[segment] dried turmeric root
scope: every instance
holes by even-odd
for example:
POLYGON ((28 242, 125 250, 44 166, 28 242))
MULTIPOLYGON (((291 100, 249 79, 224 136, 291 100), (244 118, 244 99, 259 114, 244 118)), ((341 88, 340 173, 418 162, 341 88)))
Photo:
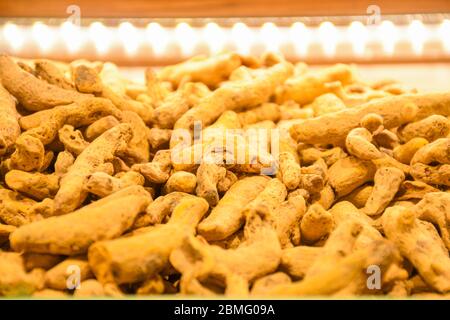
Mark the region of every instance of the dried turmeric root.
POLYGON ((117 193, 111 195, 71 213, 56 217, 50 218, 26 225, 14 231, 10 238, 12 248, 17 251, 70 255, 79 254, 86 252, 90 245, 96 241, 110 239, 120 236, 132 226, 137 215, 145 209, 151 200, 151 198, 145 190, 141 190, 128 195, 118 196, 117 193))

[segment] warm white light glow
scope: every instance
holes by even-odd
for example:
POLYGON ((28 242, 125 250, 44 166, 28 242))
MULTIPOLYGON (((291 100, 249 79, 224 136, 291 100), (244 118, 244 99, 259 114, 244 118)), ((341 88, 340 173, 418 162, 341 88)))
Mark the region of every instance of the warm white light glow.
POLYGON ((382 44, 384 52, 389 55, 391 55, 394 53, 396 44, 398 40, 398 31, 394 24, 390 21, 387 20, 382 22, 378 30, 378 37, 382 44))
POLYGON ((137 29, 129 22, 122 22, 119 26, 118 30, 118 34, 122 44, 124 46, 125 50, 128 55, 132 55, 136 53, 139 47, 140 43, 140 41, 137 29))
POLYGON ((53 31, 46 25, 41 22, 37 22, 33 24, 32 29, 32 34, 34 39, 42 51, 48 51, 52 46, 54 42, 55 38, 53 31))
POLYGON ((408 32, 411 44, 412 44, 413 51, 418 55, 422 53, 423 47, 426 40, 427 33, 425 28, 422 22, 418 20, 413 20, 409 26, 408 28, 408 32))
POLYGON ((147 25, 146 32, 146 36, 152 47, 154 53, 158 56, 163 54, 166 49, 166 47, 168 43, 168 36, 166 30, 158 23, 152 22, 147 25))
POLYGON ((21 48, 23 44, 25 39, 22 30, 15 24, 11 23, 7 23, 3 28, 3 35, 6 40, 11 48, 16 51, 20 49, 21 48))
POLYGON ((441 24, 439 30, 439 34, 442 42, 447 53, 450 53, 450 21, 449 19, 445 19, 441 24))
POLYGON ((223 48, 226 40, 226 37, 222 28, 215 23, 209 22, 211 23, 207 23, 203 31, 203 38, 206 44, 208 44, 211 53, 216 53, 221 52, 223 48))
POLYGON ((111 33, 108 28, 104 26, 101 22, 95 22, 90 25, 89 30, 90 37, 94 43, 97 51, 100 54, 105 54, 108 50, 111 44, 112 38, 112 37, 111 33))
POLYGON ((348 35, 353 47, 354 52, 358 55, 363 55, 365 51, 366 45, 368 38, 368 32, 366 27, 359 21, 355 21, 350 24, 350 25, 348 29, 348 35))
POLYGON ((254 39, 252 31, 247 27, 247 25, 241 22, 237 22, 239 23, 234 24, 231 31, 232 39, 237 48, 237 51, 242 54, 248 54, 250 53, 250 49, 252 45, 252 40, 254 39))
POLYGON ((177 43, 181 46, 181 48, 183 55, 188 56, 192 54, 197 44, 197 38, 196 34, 189 24, 182 22, 177 25, 175 29, 175 39, 177 43))
POLYGON ((336 28, 332 22, 326 21, 327 22, 322 22, 319 27, 318 34, 319 32, 319 39, 322 45, 325 55, 329 56, 333 56, 336 50, 336 48, 338 41, 338 32, 336 28))
POLYGON ((277 27, 274 23, 270 22, 266 23, 264 23, 260 31, 260 37, 262 42, 265 46, 268 51, 277 52, 279 51, 281 43, 282 43, 282 35, 277 27))
POLYGON ((60 31, 60 35, 64 41, 65 44, 70 53, 74 53, 79 50, 82 44, 83 38, 81 32, 81 26, 77 26, 72 23, 68 21, 66 21, 61 24, 60 31))
POLYGON ((306 56, 308 51, 309 46, 311 39, 311 34, 310 30, 302 23, 300 22, 296 22, 291 26, 290 31, 290 40, 293 44, 297 53, 298 54, 302 56, 306 56))

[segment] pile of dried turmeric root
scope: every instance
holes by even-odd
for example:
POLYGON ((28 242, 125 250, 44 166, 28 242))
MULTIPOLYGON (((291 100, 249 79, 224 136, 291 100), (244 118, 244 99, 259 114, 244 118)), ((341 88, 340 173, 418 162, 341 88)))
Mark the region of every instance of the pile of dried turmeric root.
POLYGON ((114 64, 78 60, 71 63, 18 59, 0 55, 0 223, 0 296, 77 297, 171 294, 254 296, 324 296, 387 295, 393 297, 450 297, 450 93, 422 93, 391 80, 369 83, 359 80, 354 66, 339 64, 312 72, 303 62, 293 65, 274 53, 255 58, 226 52, 212 57, 197 57, 180 64, 147 71, 145 85, 124 78, 114 64), (261 150, 249 132, 256 132, 267 140, 261 150))

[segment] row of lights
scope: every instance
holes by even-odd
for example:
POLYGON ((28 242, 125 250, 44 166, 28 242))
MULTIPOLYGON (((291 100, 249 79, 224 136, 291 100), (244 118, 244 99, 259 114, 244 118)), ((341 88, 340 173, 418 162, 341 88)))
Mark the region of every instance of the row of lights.
POLYGON ((221 51, 227 43, 232 43, 240 53, 248 53, 253 43, 263 44, 269 51, 278 51, 283 43, 292 43, 299 55, 306 55, 310 44, 318 41, 322 46, 325 54, 331 56, 335 53, 336 47, 339 43, 347 41, 351 44, 356 55, 363 55, 368 43, 374 40, 381 43, 386 54, 393 54, 398 41, 405 40, 411 43, 413 50, 417 55, 421 54, 425 43, 430 40, 437 40, 441 42, 446 52, 450 54, 450 20, 446 19, 439 25, 425 25, 419 20, 413 20, 408 26, 397 26, 387 19, 378 25, 365 25, 359 21, 354 21, 347 27, 336 26, 331 22, 327 21, 322 23, 317 27, 310 27, 300 22, 296 22, 289 27, 278 27, 272 22, 265 23, 259 28, 249 27, 240 21, 229 28, 223 28, 213 22, 207 24, 201 28, 191 27, 187 22, 181 22, 171 29, 154 22, 148 24, 146 28, 138 28, 129 22, 123 22, 116 28, 107 27, 102 22, 94 22, 88 27, 79 27, 67 21, 56 27, 37 22, 30 27, 19 26, 13 23, 8 23, 3 26, 3 37, 14 52, 19 52, 27 41, 27 35, 32 37, 43 53, 51 50, 59 36, 63 41, 70 53, 76 53, 86 42, 91 41, 99 54, 106 54, 114 41, 120 41, 127 54, 131 56, 137 52, 142 43, 147 42, 152 46, 153 52, 157 55, 163 55, 170 42, 175 42, 180 46, 183 54, 187 56, 192 54, 198 43, 202 42, 206 44, 213 53, 221 51))

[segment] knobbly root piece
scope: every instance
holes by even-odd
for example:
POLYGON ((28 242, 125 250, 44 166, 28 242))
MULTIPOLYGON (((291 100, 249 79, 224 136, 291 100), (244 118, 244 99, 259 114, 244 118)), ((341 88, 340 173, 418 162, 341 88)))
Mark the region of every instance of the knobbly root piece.
POLYGON ((9 169, 16 169, 26 171, 31 171, 38 170, 43 167, 45 154, 44 145, 36 138, 26 134, 23 134, 17 138, 15 145, 15 150, 10 159, 9 160, 9 169))
POLYGON ((182 244, 186 236, 195 234, 195 230, 196 226, 208 209, 208 204, 204 199, 194 196, 190 196, 182 199, 175 208, 168 223, 157 227, 147 232, 133 236, 118 239, 110 241, 104 241, 98 242, 91 246, 89 250, 88 257, 89 263, 97 279, 103 284, 112 284, 133 283, 147 279, 157 274, 168 266, 169 258, 171 252, 182 244))
POLYGON ((91 97, 72 90, 67 90, 51 84, 37 78, 31 74, 21 69, 11 58, 6 55, 0 55, 0 78, 3 85, 20 103, 25 108, 30 111, 38 111, 52 108, 53 107, 61 105, 65 105, 91 97))
POLYGON ((122 117, 121 122, 130 124, 132 128, 133 132, 133 136, 130 142, 126 144, 126 147, 118 150, 118 156, 124 159, 125 162, 129 164, 148 162, 150 156, 149 149, 149 145, 146 132, 147 128, 144 122, 135 112, 129 111, 122 111, 122 117))
POLYGON ((187 81, 196 82, 201 82, 212 88, 216 87, 223 81, 227 80, 231 73, 241 65, 241 59, 237 53, 224 53, 209 58, 195 57, 185 62, 164 68, 158 75, 161 80, 170 81, 175 87, 179 86, 181 82, 187 81))
POLYGON ((378 150, 376 146, 372 144, 372 136, 369 130, 362 128, 355 128, 348 133, 346 140, 346 147, 348 152, 352 155, 362 160, 369 160, 378 159, 382 157, 382 153, 378 150))
POLYGON ((48 298, 57 299, 64 299, 70 297, 66 292, 57 290, 49 289, 43 289, 41 290, 35 291, 32 295, 32 297, 39 299, 50 299, 48 298))
POLYGON ((145 71, 145 79, 147 90, 147 96, 151 104, 156 106, 160 104, 170 92, 163 84, 157 76, 154 70, 148 67, 145 71))
POLYGON ((153 183, 161 184, 166 182, 170 175, 170 171, 172 163, 171 160, 171 154, 170 150, 159 150, 155 155, 151 162, 146 163, 142 164, 136 164, 132 166, 132 170, 134 170, 140 173, 149 181, 153 183))
POLYGON ((46 270, 50 269, 62 261, 62 257, 58 255, 42 254, 30 253, 26 253, 21 257, 23 257, 25 270, 29 272, 30 271, 36 268, 38 268, 46 270))
MULTIPOLYGON (((199 282, 201 287, 206 286, 210 281, 214 279, 214 275, 222 275, 221 280, 226 275, 232 274, 241 278, 247 282, 250 282, 260 277, 275 271, 279 264, 282 252, 277 235, 272 225, 268 216, 253 212, 248 215, 245 230, 246 237, 245 244, 243 244, 236 249, 224 249, 217 246, 212 246, 192 236, 188 237, 178 249, 172 252, 170 257, 170 261, 175 268, 182 274, 182 290, 186 290, 186 287, 193 282, 199 282)), ((227 288, 228 284, 222 280, 219 286, 227 288)), ((226 289, 224 293, 228 293, 226 289)))
POLYGON ((448 250, 450 250, 450 214, 449 216, 450 208, 450 193, 440 192, 432 192, 424 195, 422 200, 418 202, 414 209, 418 219, 424 220, 432 223, 437 226, 440 232, 441 237, 448 250))
POLYGON ((122 174, 119 178, 110 176, 106 173, 102 172, 94 172, 92 175, 88 176, 86 181, 84 185, 84 189, 91 193, 96 195, 100 197, 105 197, 111 194, 128 187, 134 185, 144 185, 145 180, 143 176, 135 171, 129 171, 122 174))
POLYGON ((414 138, 409 139, 405 144, 395 147, 393 151, 393 157, 398 161, 404 164, 405 164, 409 165, 416 152, 424 146, 428 144, 429 143, 426 139, 418 137, 414 137, 414 138))
POLYGON ((325 186, 327 177, 327 167, 324 161, 319 158, 315 163, 307 167, 301 167, 301 173, 299 187, 301 189, 307 190, 311 195, 321 192, 325 186))
POLYGON ((324 208, 318 204, 312 204, 308 209, 301 221, 300 227, 301 233, 302 241, 308 244, 312 244, 318 241, 326 238, 331 232, 334 228, 334 223, 333 216, 328 212, 324 208))
POLYGON ((92 278, 93 276, 86 258, 79 256, 70 257, 55 266, 46 272, 45 277, 45 283, 46 287, 57 290, 68 290, 75 289, 79 283, 85 280, 92 278))
POLYGON ((136 293, 138 295, 160 294, 169 293, 176 293, 177 291, 173 284, 170 282, 166 280, 161 276, 160 275, 156 275, 156 276, 151 277, 143 282, 137 290, 136 293))
POLYGON ((322 150, 312 147, 309 148, 301 149, 300 148, 299 152, 302 164, 305 165, 309 165, 313 163, 319 159, 322 158, 328 166, 332 165, 340 159, 347 157, 347 153, 343 149, 339 147, 335 147, 331 149, 326 150, 322 150))
POLYGON ((18 193, 7 189, 0 189, 0 220, 9 225, 18 227, 30 223, 39 218, 34 212, 33 210, 37 204, 32 200, 24 197, 18 193))
POLYGON ((96 280, 92 279, 88 279, 80 283, 80 286, 74 292, 74 297, 78 298, 101 297, 123 297, 123 295, 119 288, 114 285, 103 285, 96 280))
POLYGON ((20 127, 18 123, 18 118, 19 116, 16 110, 16 103, 12 96, 11 96, 1 84, 0 80, 0 156, 2 156, 9 152, 12 148, 16 140, 19 136, 21 132, 20 127))
POLYGON ((231 187, 232 185, 238 181, 238 177, 231 171, 227 170, 225 177, 219 180, 217 184, 217 189, 220 195, 224 195, 231 187))
POLYGON ((367 130, 372 133, 378 131, 383 124, 383 119, 379 114, 373 113, 369 113, 364 116, 361 120, 361 126, 367 130))
POLYGON ((121 111, 133 111, 139 115, 146 124, 152 122, 153 110, 151 106, 132 99, 126 95, 126 87, 125 82, 117 67, 111 63, 105 63, 100 73, 99 74, 102 86, 101 96, 109 100, 121 111))
POLYGON ((58 65, 48 60, 40 60, 35 62, 35 75, 39 78, 46 81, 50 84, 54 85, 63 89, 74 90, 74 85, 65 77, 64 72, 58 65))
POLYGON ((419 180, 425 183, 435 185, 441 185, 450 186, 450 165, 445 164, 432 167, 432 166, 425 165, 421 163, 416 163, 411 166, 411 175, 415 178, 413 179, 419 180))
MULTIPOLYGON (((363 249, 358 250, 333 262, 333 264, 329 269, 310 275, 308 272, 304 280, 285 285, 279 285, 268 292, 268 294, 275 295, 336 295, 345 296, 355 294, 374 294, 373 290, 369 289, 367 285, 368 276, 367 275, 370 266, 377 265, 381 269, 382 283, 386 272, 394 265, 398 264, 399 258, 398 253, 394 245, 383 239, 374 242, 369 246, 363 249)), ((318 263, 321 259, 319 256, 314 264, 318 263)), ((314 267, 313 265, 310 270, 314 267)))
POLYGON ((62 216, 53 217, 24 226, 16 230, 11 236, 10 240, 12 248, 16 251, 70 255, 79 254, 86 252, 90 245, 96 241, 110 239, 118 237, 132 226, 138 214, 144 210, 151 200, 150 196, 141 194, 118 197, 110 196, 86 206, 72 213, 66 214, 62 216))
POLYGON ((361 231, 360 229, 357 239, 353 243, 353 250, 359 249, 359 248, 363 249, 370 245, 375 241, 382 239, 381 233, 375 228, 377 221, 373 220, 359 210, 352 204, 346 201, 340 201, 333 206, 328 212, 332 215, 337 228, 349 222, 353 222, 361 225, 361 231))
POLYGON ((262 277, 258 279, 254 282, 251 290, 251 294, 254 295, 261 295, 263 294, 272 288, 278 285, 286 284, 291 283, 291 281, 290 276, 285 273, 281 272, 277 272, 272 274, 262 277))
POLYGON ((247 111, 238 113, 239 120, 243 126, 257 123, 262 121, 269 120, 276 122, 280 119, 280 106, 274 103, 263 103, 261 106, 247 111))
POLYGON ((345 196, 360 186, 372 180, 376 170, 374 165, 368 161, 363 161, 354 157, 347 157, 337 161, 329 168, 328 173, 329 181, 336 193, 337 197, 345 196))
MULTIPOLYGON (((56 118, 55 120, 58 121, 59 125, 55 130, 55 136, 58 129, 62 127, 65 124, 71 125, 77 128, 83 126, 87 126, 99 119, 111 115, 119 119, 121 118, 121 111, 114 106, 111 102, 106 99, 100 98, 90 98, 71 104, 57 106, 49 110, 40 111, 20 118, 19 123, 23 130, 29 130, 35 128, 44 127, 40 130, 50 130, 49 119, 56 118)), ((50 142, 53 140, 49 138, 50 142)))
POLYGON ((242 225, 244 217, 243 212, 244 208, 262 192, 270 179, 264 176, 254 176, 250 177, 247 177, 234 183, 221 199, 216 207, 212 209, 210 215, 199 224, 198 233, 208 240, 221 240, 226 238, 238 230, 242 225))
POLYGON ((406 200, 421 199, 428 193, 433 192, 439 192, 439 190, 423 182, 419 181, 404 181, 401 185, 398 192, 396 196, 396 200, 402 201, 406 200))
POLYGON ((92 141, 94 140, 99 136, 106 131, 119 124, 119 122, 114 116, 110 115, 99 119, 94 122, 87 127, 85 132, 85 136, 88 141, 92 141))
POLYGON ((355 207, 360 208, 364 207, 366 205, 367 201, 373 192, 373 186, 369 185, 364 185, 354 190, 349 194, 340 199, 342 201, 347 201, 353 204, 355 207))
POLYGON ((333 66, 314 73, 311 71, 297 77, 290 78, 283 86, 281 91, 277 95, 277 101, 281 102, 289 100, 293 100, 302 105, 310 103, 317 97, 329 92, 335 91, 337 84, 341 85, 350 84, 353 80, 353 73, 352 69, 349 65, 337 64, 333 66))
POLYGON ((450 132, 450 121, 447 117, 440 115, 435 114, 416 122, 410 123, 398 129, 397 133, 399 137, 402 141, 407 142, 414 138, 421 138, 425 139, 430 142, 432 142, 440 138, 445 138, 450 132))
POLYGON ((385 167, 377 170, 374 177, 374 187, 371 194, 361 211, 370 216, 375 216, 381 214, 395 196, 399 189, 402 182, 404 181, 405 177, 404 173, 400 170, 392 167, 385 167))
POLYGON ((313 194, 311 198, 312 204, 318 204, 322 206, 326 210, 330 208, 335 201, 336 199, 334 191, 332 187, 328 184, 327 184, 317 193, 313 194))
POLYGON ((403 256, 411 262, 425 281, 436 290, 440 292, 446 292, 450 290, 450 259, 446 248, 433 225, 427 222, 416 219, 415 209, 408 209, 398 206, 387 208, 382 219, 384 231, 388 239, 392 241, 398 248, 403 256))
POLYGON ((102 93, 103 87, 97 71, 95 69, 83 64, 72 67, 72 76, 76 89, 80 92, 85 93, 98 94, 102 93))
POLYGON ((254 199, 246 205, 243 211, 244 218, 254 212, 260 212, 270 215, 271 217, 275 215, 274 210, 281 205, 281 204, 285 199, 287 195, 287 190, 283 183, 279 179, 276 178, 269 180, 269 181, 262 192, 257 195, 255 199, 254 199))
POLYGON ((66 151, 61 151, 63 152, 59 152, 55 162, 54 167, 55 174, 59 177, 61 177, 66 174, 70 166, 74 163, 75 159, 75 157, 70 152, 66 151))
MULTIPOLYGON (((292 190, 296 189, 299 186, 301 178, 301 170, 297 153, 295 149, 288 151, 284 151, 279 154, 279 177, 282 182, 286 185, 287 189, 292 190)), ((279 149, 284 149, 283 147, 279 149)))
POLYGON ((204 198, 208 202, 211 207, 215 207, 219 201, 219 195, 217 187, 218 183, 226 177, 227 170, 223 167, 220 166, 213 163, 202 163, 197 170, 197 185, 196 192, 197 196, 204 198))
POLYGON ((450 94, 446 93, 426 93, 422 94, 407 94, 399 96, 388 97, 371 101, 355 108, 350 108, 337 113, 328 114, 312 119, 308 119, 293 125, 290 130, 292 137, 297 141, 312 144, 330 144, 340 146, 344 144, 347 134, 353 129, 358 127, 362 118, 369 113, 376 113, 383 117, 383 126, 387 129, 391 129, 412 121, 422 119, 434 114, 446 116, 450 116, 450 94), (403 109, 411 109, 410 104, 414 104, 417 109, 416 115, 410 112, 403 112, 403 109), (399 113, 399 106, 402 110, 399 113))
POLYGON ((165 147, 169 148, 169 142, 171 138, 172 132, 172 130, 166 129, 152 128, 147 131, 147 137, 150 147, 155 150, 160 149, 165 149, 165 147))
POLYGON ((36 200, 42 200, 45 198, 51 198, 55 195, 59 188, 59 177, 54 174, 44 174, 36 172, 32 173, 27 172, 18 170, 10 170, 5 176, 5 181, 9 188, 21 193, 36 200))
POLYGON ((216 120, 221 114, 227 110, 237 110, 241 108, 248 108, 266 102, 273 93, 276 87, 284 82, 292 73, 292 64, 283 62, 259 72, 257 77, 236 81, 230 81, 214 91, 202 99, 199 104, 188 111, 175 123, 174 129, 182 128, 192 130, 195 121, 201 121, 203 126, 207 126, 216 120))
POLYGON ((190 194, 194 194, 195 192, 198 180, 196 176, 189 172, 181 171, 177 171, 172 174, 167 181, 162 190, 163 194, 169 194, 173 192, 181 192, 190 194))
POLYGON ((306 210, 306 206, 304 198, 300 195, 290 197, 274 210, 273 218, 274 222, 274 226, 277 232, 281 247, 284 248, 289 247, 300 244, 300 234, 299 223, 304 215, 306 210))
POLYGON ((315 261, 321 254, 324 250, 320 247, 298 246, 292 248, 288 248, 283 250, 280 264, 280 270, 285 272, 295 279, 300 279, 304 278, 306 274, 315 261))
POLYGON ((450 138, 442 138, 434 141, 426 145, 418 150, 414 155, 411 161, 411 166, 417 163, 421 163, 426 165, 430 165, 431 163, 450 164, 450 138))
POLYGON ((77 158, 66 174, 62 178, 60 182, 60 188, 55 197, 55 214, 63 214, 74 210, 83 202, 87 195, 87 193, 83 188, 85 180, 88 176, 96 171, 106 162, 113 159, 115 153, 132 139, 132 130, 129 124, 120 124, 104 133, 89 145, 77 158))
POLYGON ((154 110, 153 117, 153 123, 157 125, 160 128, 167 129, 171 129, 179 118, 194 105, 195 101, 192 101, 191 95, 195 96, 198 84, 194 83, 186 83, 184 86, 175 92, 168 95, 164 101, 154 110))
POLYGON ((373 135, 373 139, 376 145, 384 152, 390 152, 387 154, 392 155, 392 149, 393 149, 399 145, 399 140, 396 134, 396 133, 393 132, 387 129, 383 129, 383 130, 375 132, 373 135))
POLYGON ((175 208, 180 202, 183 199, 187 197, 196 197, 189 194, 181 192, 173 192, 163 196, 157 197, 147 208, 145 214, 138 217, 135 222, 133 229, 144 227, 151 225, 155 225, 163 223, 164 220, 171 216, 172 213, 175 208))
POLYGON ((314 100, 311 104, 312 108, 314 111, 314 115, 315 117, 330 113, 335 112, 346 109, 346 106, 342 100, 332 93, 326 93, 314 99, 314 100))
POLYGON ((77 156, 90 144, 86 141, 85 141, 81 131, 77 130, 71 125, 64 125, 60 130, 59 128, 58 135, 59 139, 64 146, 66 150, 77 156))
POLYGON ((44 273, 42 269, 36 269, 29 273, 25 270, 22 257, 18 253, 6 252, 0 252, 0 296, 24 296, 29 295, 38 290, 43 289, 44 279, 44 273))

